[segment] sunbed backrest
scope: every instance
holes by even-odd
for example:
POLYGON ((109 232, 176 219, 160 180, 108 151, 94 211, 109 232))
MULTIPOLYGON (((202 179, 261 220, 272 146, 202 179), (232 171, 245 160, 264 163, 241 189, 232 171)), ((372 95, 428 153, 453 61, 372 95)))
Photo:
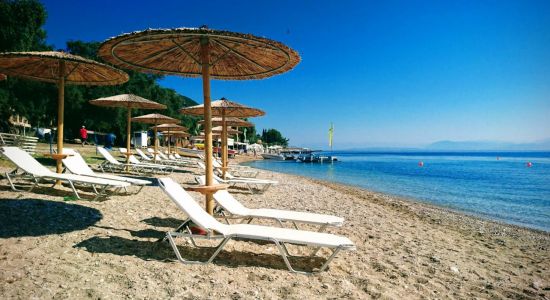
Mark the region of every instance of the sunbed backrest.
POLYGON ((51 174, 52 172, 41 164, 34 158, 28 153, 21 149, 17 147, 13 147, 5 146, 7 147, 2 147, 3 153, 6 157, 12 161, 18 167, 28 173, 33 174, 39 176, 45 176, 51 174))
POLYGON ((192 220, 196 224, 204 229, 210 230, 214 230, 222 234, 226 234, 228 230, 227 225, 221 223, 207 213, 178 183, 169 178, 159 178, 159 185, 178 207, 186 213, 192 220))
POLYGON ((215 168, 220 168, 223 166, 215 159, 212 160, 213 166, 215 168))
POLYGON ((141 149, 135 148, 135 150, 138 154, 141 157, 145 160, 151 160, 151 158, 146 155, 141 149))
POLYGON ((85 175, 94 175, 93 171, 88 165, 83 158, 78 152, 73 149, 69 148, 63 148, 63 154, 71 155, 63 159, 63 163, 65 166, 71 173, 85 175))
POLYGON ((115 165, 119 165, 121 163, 113 157, 105 148, 101 147, 96 147, 97 151, 110 163, 115 165))
POLYGON ((140 164, 140 162, 134 155, 130 155, 129 158, 129 162, 133 164, 140 164))
MULTIPOLYGON (((219 190, 213 195, 216 202, 220 204, 223 208, 230 212, 230 213, 240 215, 244 215, 248 214, 248 209, 239 202, 226 190, 219 190)), ((197 177, 199 184, 204 185, 206 181, 204 176, 197 177)), ((215 184, 219 183, 215 178, 214 180, 215 184)))

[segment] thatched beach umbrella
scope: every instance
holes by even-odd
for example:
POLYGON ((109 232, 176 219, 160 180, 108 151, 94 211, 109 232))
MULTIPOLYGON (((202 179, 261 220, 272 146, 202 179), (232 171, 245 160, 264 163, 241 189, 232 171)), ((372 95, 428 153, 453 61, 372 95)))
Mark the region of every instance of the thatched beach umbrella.
POLYGON ((123 94, 109 97, 105 97, 89 101, 90 104, 101 106, 110 107, 123 107, 127 108, 127 143, 126 162, 128 165, 131 152, 131 112, 132 108, 139 109, 166 109, 166 105, 161 104, 141 97, 136 95, 130 94, 123 94))
MULTIPOLYGON (((230 127, 226 127, 225 130, 225 134, 229 135, 233 135, 242 133, 242 132, 236 129, 230 127)), ((217 126, 212 128, 212 132, 217 133, 223 133, 224 131, 224 130, 223 126, 217 126)))
MULTIPOLYGON (((226 126, 241 127, 250 127, 254 126, 254 124, 248 121, 235 117, 226 117, 225 120, 225 124, 226 126)), ((223 119, 220 117, 213 117, 211 122, 212 126, 223 126, 223 119)), ((200 120, 199 122, 198 120, 198 124, 203 125, 204 124, 204 120, 200 120)))
MULTIPOLYGON (((226 117, 225 120, 225 125, 228 126, 234 126, 238 131, 239 127, 252 127, 255 125, 254 124, 248 121, 246 121, 242 119, 234 117, 226 117)), ((219 117, 216 117, 212 118, 212 126, 223 126, 223 119, 219 117)), ((203 125, 204 124, 204 120, 202 120, 197 123, 203 125)), ((244 132, 245 134, 246 132, 246 128, 244 132)), ((238 140, 238 134, 237 136, 237 142, 238 140)))
POLYGON ((171 136, 176 137, 176 143, 175 147, 177 147, 178 143, 179 140, 183 146, 182 140, 191 136, 188 132, 182 131, 172 131, 170 132, 171 136))
POLYGON ((180 125, 174 124, 162 124, 160 125, 154 126, 153 129, 155 129, 158 131, 163 132, 167 132, 168 144, 168 152, 171 153, 170 148, 170 141, 171 131, 179 131, 183 132, 186 130, 188 130, 189 129, 185 127, 180 125))
POLYGON ((206 210, 212 215, 214 206, 211 191, 216 190, 208 187, 213 185, 213 177, 211 157, 212 155, 210 82, 210 78, 228 80, 262 79, 286 72, 295 67, 300 61, 299 55, 293 50, 281 43, 264 38, 246 34, 242 34, 226 31, 212 30, 205 27, 199 28, 183 28, 164 30, 148 30, 121 35, 105 41, 101 46, 98 53, 103 59, 117 66, 155 74, 178 75, 188 77, 198 77, 202 76, 203 84, 205 130, 206 184, 205 192, 206 196, 206 210))
MULTIPOLYGON (((163 115, 161 114, 156 113, 152 114, 149 114, 136 117, 130 119, 134 122, 157 125, 162 124, 175 124, 180 122, 180 120, 163 115)), ((154 132, 154 158, 156 161, 158 152, 157 133, 157 129, 153 126, 154 132)))
POLYGON ((63 52, 50 51, 46 52, 16 52, 0 53, 0 73, 8 75, 27 79, 54 83, 58 84, 58 94, 57 155, 52 156, 57 160, 57 172, 62 173, 63 143, 64 115, 64 88, 66 84, 75 85, 115 85, 124 83, 129 79, 128 75, 122 71, 101 63, 78 56, 69 54, 63 52))
MULTIPOLYGON (((222 135, 222 177, 225 177, 225 173, 228 164, 227 145, 227 117, 256 117, 265 115, 264 111, 246 106, 226 99, 227 98, 222 98, 219 100, 213 101, 211 104, 212 115, 221 117, 222 135)), ((201 115, 205 109, 205 105, 197 105, 195 106, 187 107, 180 109, 180 113, 194 115, 201 115)))

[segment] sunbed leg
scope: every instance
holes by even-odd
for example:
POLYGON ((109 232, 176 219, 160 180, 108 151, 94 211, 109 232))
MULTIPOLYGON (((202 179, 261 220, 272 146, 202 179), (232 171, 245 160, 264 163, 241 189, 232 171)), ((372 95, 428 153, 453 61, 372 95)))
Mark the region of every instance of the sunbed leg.
POLYGON ((31 192, 35 187, 39 185, 39 180, 37 178, 33 176, 34 182, 34 183, 28 191, 29 192, 31 192))
POLYGON ((284 246, 284 243, 280 243, 280 242, 276 240, 272 240, 277 246, 279 249, 281 256, 282 256, 289 271, 301 274, 310 275, 324 271, 327 268, 330 263, 339 252, 342 248, 340 247, 336 248, 331 255, 323 264, 318 270, 312 272, 300 271, 295 270, 291 265, 288 259, 287 255, 286 246, 284 246))
POLYGON ((73 180, 68 180, 69 183, 73 191, 73 192, 77 198, 78 199, 80 200, 81 198, 78 193, 72 181, 73 180))
POLYGON ((142 189, 143 189, 145 185, 141 185, 137 192, 136 193, 136 194, 140 193, 142 189))
MULTIPOLYGON (((12 189, 12 190, 17 191, 21 191, 17 189, 14 184, 8 172, 5 172, 5 175, 12 189)), ((17 171, 17 170, 16 168, 15 170, 10 173, 13 173, 17 171)))
POLYGON ((292 223, 294 227, 296 230, 300 230, 297 225, 296 222, 292 221, 292 223))
POLYGON ((288 259, 286 250, 285 249, 278 240, 272 240, 276 245, 277 246, 284 261, 289 271, 302 274, 310 275, 313 274, 309 272, 299 271, 294 270, 290 263, 288 259))
POLYGON ((175 242, 172 235, 174 233, 170 232, 169 231, 166 235, 166 237, 170 243, 178 259, 181 263, 188 264, 207 264, 213 261, 215 258, 223 248, 225 245, 230 239, 231 238, 224 238, 216 248, 215 252, 212 255, 206 262, 196 261, 191 261, 183 259, 175 242))
POLYGON ((329 264, 341 249, 341 247, 339 247, 334 250, 333 251, 332 255, 326 260, 324 264, 320 267, 318 272, 321 272, 325 270, 329 264))
MULTIPOLYGON (((176 228, 173 232, 180 232, 183 228, 187 227, 187 224, 192 220, 190 219, 186 219, 183 223, 176 228)), ((167 236, 166 236, 162 238, 157 240, 157 242, 163 242, 167 240, 167 236)))
POLYGON ((310 255, 310 257, 314 257, 318 252, 321 248, 322 247, 318 247, 314 249, 310 255))
POLYGON ((319 228, 318 232, 323 232, 326 228, 328 225, 329 224, 324 224, 319 228))

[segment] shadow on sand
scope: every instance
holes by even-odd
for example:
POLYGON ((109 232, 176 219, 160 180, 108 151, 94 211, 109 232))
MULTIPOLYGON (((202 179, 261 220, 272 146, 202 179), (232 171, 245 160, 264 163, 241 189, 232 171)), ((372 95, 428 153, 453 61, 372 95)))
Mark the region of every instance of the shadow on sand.
POLYGON ((167 218, 152 217, 147 219, 142 220, 144 223, 152 226, 159 227, 177 228, 179 225, 183 223, 183 220, 169 217, 167 218))
MULTIPOLYGON (((109 237, 94 237, 76 244, 74 248, 82 248, 94 254, 101 253, 109 253, 121 256, 134 256, 146 260, 169 261, 175 261, 176 257, 170 245, 166 242, 145 241, 133 239, 128 239, 116 236, 109 237)), ((237 250, 229 251, 222 250, 212 263, 229 267, 250 266, 264 267, 275 269, 288 270, 282 258, 277 253, 271 254, 257 253, 237 250)), ((212 254, 215 248, 197 248, 184 245, 178 247, 184 259, 206 261, 212 254)), ((298 269, 310 271, 314 268, 321 266, 325 258, 317 257, 289 257, 290 262, 298 269)), ((277 251, 274 245, 271 251, 277 251)))
POLYGON ((40 236, 54 234, 60 234, 84 229, 97 223, 103 216, 99 210, 80 205, 46 200, 34 199, 7 199, 5 200, 0 200, 0 238, 4 238, 30 236, 40 236))

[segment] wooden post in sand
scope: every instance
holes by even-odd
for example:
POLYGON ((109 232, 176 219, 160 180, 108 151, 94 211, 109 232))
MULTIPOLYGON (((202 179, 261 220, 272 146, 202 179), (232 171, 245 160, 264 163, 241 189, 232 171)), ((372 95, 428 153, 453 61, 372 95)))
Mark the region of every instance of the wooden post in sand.
MULTIPOLYGON (((212 135, 211 112, 210 83, 210 65, 209 58, 210 54, 209 41, 208 37, 201 37, 200 44, 201 63, 203 84, 204 108, 205 154, 205 160, 206 168, 205 172, 206 182, 206 186, 210 186, 213 185, 212 148, 212 135)), ((211 215, 213 215, 213 210, 214 206, 212 194, 206 193, 206 211, 211 215)))
MULTIPOLYGON (((58 137, 57 138, 57 154, 62 155, 63 153, 64 119, 64 97, 65 75, 65 61, 60 59, 59 64, 59 70, 58 77, 59 75, 58 88, 58 112, 57 133, 58 137)), ((56 161, 56 173, 62 173, 62 161, 60 157, 56 161)), ((60 184, 59 180, 56 184, 60 184)))
MULTIPOLYGON (((127 141, 126 145, 127 145, 126 164, 129 164, 129 159, 131 151, 131 107, 128 107, 127 116, 127 141)), ((129 170, 129 166, 127 166, 126 169, 127 173, 129 170)))
POLYGON ((222 175, 223 179, 227 179, 226 178, 227 156, 228 148, 227 137, 226 116, 225 109, 223 109, 222 112, 222 175))

